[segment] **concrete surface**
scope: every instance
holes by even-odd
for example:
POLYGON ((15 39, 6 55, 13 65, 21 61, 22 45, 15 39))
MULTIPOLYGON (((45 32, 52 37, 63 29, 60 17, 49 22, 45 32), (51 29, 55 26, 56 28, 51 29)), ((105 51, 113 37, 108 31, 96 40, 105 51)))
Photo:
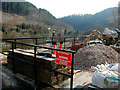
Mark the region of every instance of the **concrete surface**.
MULTIPOLYGON (((90 84, 92 81, 92 77, 94 72, 90 71, 82 71, 80 72, 76 73, 78 74, 74 74, 73 87, 74 88, 80 88, 85 86, 86 85, 90 84)), ((70 80, 72 79, 69 79, 65 81, 60 85, 58 86, 54 86, 56 87, 69 88, 70 88, 70 80)))

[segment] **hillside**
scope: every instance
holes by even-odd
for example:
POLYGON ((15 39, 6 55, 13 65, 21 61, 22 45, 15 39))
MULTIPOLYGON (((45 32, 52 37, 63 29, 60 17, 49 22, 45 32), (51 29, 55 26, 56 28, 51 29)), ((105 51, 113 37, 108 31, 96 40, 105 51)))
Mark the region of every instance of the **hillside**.
MULTIPOLYGON (((92 14, 78 15, 74 15, 68 16, 61 18, 59 18, 59 20, 66 23, 71 25, 72 26, 76 29, 79 30, 84 31, 94 28, 99 28, 104 29, 106 27, 111 26, 111 24, 114 24, 114 19, 113 17, 115 17, 111 14, 113 14, 113 10, 115 10, 115 13, 117 13, 116 9, 118 8, 107 8, 109 9, 105 9, 105 10, 100 12, 93 15, 92 14)), ((112 25, 114 26, 116 25, 112 25)))
MULTIPOLYGON (((39 8, 39 9, 35 6, 32 4, 28 2, 2 2, 2 11, 0 11, 2 14, 2 24, 3 26, 2 31, 7 33, 4 33, 2 34, 7 34, 7 38, 11 38, 9 37, 10 35, 8 34, 12 33, 16 33, 18 34, 14 37, 28 37, 41 36, 41 35, 43 36, 50 35, 49 30, 48 32, 48 28, 51 28, 51 30, 55 30, 59 32, 61 30, 69 30, 69 29, 73 30, 72 26, 69 25, 56 19, 50 12, 44 9, 39 8), (34 35, 34 33, 36 34, 38 35, 34 35)), ((58 34, 57 32, 56 35, 58 34)), ((4 36, 6 35, 2 35, 4 36)))

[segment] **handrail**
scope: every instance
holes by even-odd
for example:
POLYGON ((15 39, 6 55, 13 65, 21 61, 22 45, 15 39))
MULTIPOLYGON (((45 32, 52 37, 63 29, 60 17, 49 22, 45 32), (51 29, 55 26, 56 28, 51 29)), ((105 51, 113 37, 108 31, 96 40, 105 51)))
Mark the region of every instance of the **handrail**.
POLYGON ((54 50, 59 51, 67 52, 72 53, 76 53, 76 51, 71 50, 59 49, 51 47, 44 46, 36 45, 25 43, 18 42, 12 41, 5 40, 7 41, 4 42, 8 42, 18 44, 25 45, 29 46, 42 48, 54 50))
MULTIPOLYGON (((44 38, 59 38, 57 36, 54 36, 54 37, 39 37, 39 38, 9 38, 9 39, 0 39, 0 40, 6 41, 6 40, 20 40, 20 39, 44 39, 44 38)), ((70 36, 62 37, 62 38, 75 38, 75 37, 70 37, 70 36)), ((60 38, 60 37, 59 37, 60 38)))
MULTIPOLYGON (((16 38, 14 39, 2 39, 2 41, 10 43, 12 43, 11 46, 12 44, 12 48, 13 58, 15 58, 14 53, 14 49, 16 48, 16 44, 19 44, 29 46, 34 47, 34 54, 33 52, 34 56, 34 64, 33 62, 34 66, 35 77, 36 75, 36 65, 37 67, 36 60, 36 55, 37 47, 42 48, 53 50, 65 52, 72 53, 71 67, 71 75, 65 74, 65 73, 53 70, 51 70, 49 69, 51 71, 56 72, 54 73, 59 73, 70 77, 71 78, 70 85, 70 90, 72 90, 73 86, 73 78, 74 72, 73 74, 74 66, 73 68, 74 64, 74 54, 77 52, 75 51, 63 49, 61 49, 50 47, 37 45, 37 39, 39 38, 16 38), (25 43, 15 41, 18 39, 36 39, 36 45, 25 43), (9 41, 11 40, 16 40, 14 41, 9 41)), ((40 68, 44 68, 44 69, 48 70, 48 69, 44 67, 40 66, 40 68)), ((35 79, 35 85, 37 81, 37 80, 36 76, 35 79)), ((65 36, 64 38, 64 43, 65 41, 65 36)), ((74 43, 75 41, 75 36, 74 38, 74 43)), ((13 70, 15 73, 14 67, 13 70)), ((20 58, 19 59, 20 61, 20 58)))

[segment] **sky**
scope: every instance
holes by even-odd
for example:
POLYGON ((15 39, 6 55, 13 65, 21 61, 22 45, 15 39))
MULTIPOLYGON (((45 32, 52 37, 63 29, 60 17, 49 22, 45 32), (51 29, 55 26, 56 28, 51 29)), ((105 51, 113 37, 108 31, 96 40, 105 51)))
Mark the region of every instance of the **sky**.
POLYGON ((48 10, 51 14, 57 18, 58 18, 74 14, 94 14, 108 8, 113 7, 117 7, 118 5, 118 3, 120 0, 25 0, 29 2, 30 2, 36 6, 38 8, 42 8, 48 10))

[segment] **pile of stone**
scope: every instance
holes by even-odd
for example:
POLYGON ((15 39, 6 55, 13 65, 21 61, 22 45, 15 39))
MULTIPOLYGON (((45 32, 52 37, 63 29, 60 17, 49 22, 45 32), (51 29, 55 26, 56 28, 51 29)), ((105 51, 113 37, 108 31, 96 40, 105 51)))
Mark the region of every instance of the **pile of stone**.
POLYGON ((111 47, 100 44, 96 45, 90 46, 88 46, 81 48, 76 52, 74 59, 74 68, 78 70, 78 69, 80 70, 84 70, 89 69, 92 67, 90 66, 95 66, 99 64, 105 64, 106 62, 109 63, 113 63, 118 62, 119 58, 118 57, 118 53, 113 49, 111 47))

